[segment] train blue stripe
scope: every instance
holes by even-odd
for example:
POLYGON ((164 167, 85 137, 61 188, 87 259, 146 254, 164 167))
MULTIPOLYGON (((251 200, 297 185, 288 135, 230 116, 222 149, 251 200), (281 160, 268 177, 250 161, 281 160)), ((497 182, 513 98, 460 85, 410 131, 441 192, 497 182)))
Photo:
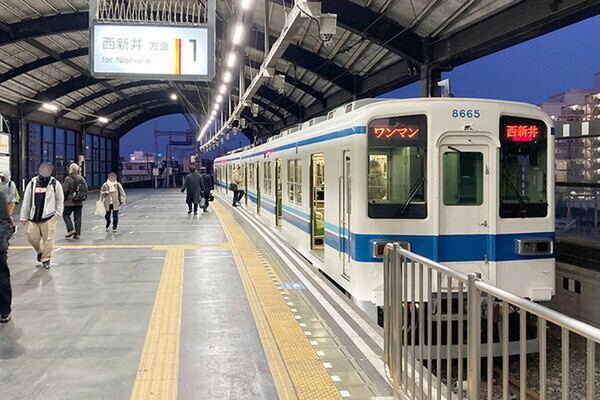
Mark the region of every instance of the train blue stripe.
POLYGON ((328 133, 312 138, 306 139, 296 142, 283 145, 273 148, 264 150, 259 153, 255 153, 243 156, 244 157, 234 157, 223 161, 228 161, 241 160, 261 156, 267 151, 273 153, 286 150, 310 145, 327 141, 333 140, 344 137, 359 134, 366 134, 367 130, 367 126, 357 126, 354 127, 328 133))

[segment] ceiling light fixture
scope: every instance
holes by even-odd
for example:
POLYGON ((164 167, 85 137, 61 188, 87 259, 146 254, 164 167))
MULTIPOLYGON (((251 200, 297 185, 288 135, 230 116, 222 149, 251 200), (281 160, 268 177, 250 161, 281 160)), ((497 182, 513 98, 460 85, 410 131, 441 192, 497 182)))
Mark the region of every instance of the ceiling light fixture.
POLYGON ((170 99, 174 101, 178 99, 178 96, 174 93, 173 92, 170 96, 170 99))
POLYGON ((228 83, 231 82, 232 76, 231 72, 227 70, 223 76, 223 80, 228 83))
POLYGON ((228 57, 227 62, 227 66, 231 68, 235 65, 236 60, 236 56, 234 52, 231 52, 228 57))
POLYGON ((109 121, 109 119, 105 117, 101 116, 99 117, 98 118, 98 122, 102 124, 107 124, 109 121))
POLYGON ((234 45, 237 45, 241 43, 241 41, 243 33, 243 26, 242 24, 238 22, 235 27, 234 30, 232 41, 234 45))
POLYGON ((57 105, 50 103, 43 103, 42 106, 44 109, 53 112, 57 112, 59 108, 57 105))
POLYGON ((223 94, 225 93, 227 89, 227 85, 223 84, 220 86, 219 93, 223 94))
POLYGON ((223 97, 220 93, 216 98, 217 103, 221 103, 223 101, 223 97))
POLYGON ((241 7, 243 10, 247 10, 249 8, 252 1, 250 0, 241 0, 241 7))

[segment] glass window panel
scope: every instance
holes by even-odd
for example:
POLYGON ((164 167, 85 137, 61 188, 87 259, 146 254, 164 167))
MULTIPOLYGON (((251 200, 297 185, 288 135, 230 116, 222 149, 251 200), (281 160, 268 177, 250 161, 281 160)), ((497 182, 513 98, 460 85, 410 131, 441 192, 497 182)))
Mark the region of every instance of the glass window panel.
POLYGON ((76 131, 68 130, 66 132, 66 143, 69 145, 74 145, 76 144, 77 136, 75 132, 76 131))
POLYGON ((43 141, 46 142, 53 143, 54 141, 54 129, 53 127, 45 126, 43 128, 43 141))
POLYGON ((483 154, 478 152, 446 152, 443 156, 443 201, 445 205, 481 205, 483 202, 483 154))
POLYGON ((57 128, 55 131, 55 142, 58 143, 65 143, 65 130, 63 129, 57 128))

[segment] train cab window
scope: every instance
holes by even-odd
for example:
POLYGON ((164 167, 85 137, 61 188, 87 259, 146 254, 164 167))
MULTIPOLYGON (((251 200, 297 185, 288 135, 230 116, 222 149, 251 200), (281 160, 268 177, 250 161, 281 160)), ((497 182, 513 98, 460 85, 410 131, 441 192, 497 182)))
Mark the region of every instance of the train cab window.
POLYGON ((479 205, 483 204, 483 154, 479 152, 446 152, 443 156, 443 201, 445 205, 459 205, 464 206, 479 205))
POLYGON ((500 139, 501 143, 499 176, 500 188, 500 208, 499 213, 501 218, 517 218, 546 217, 548 212, 547 187, 547 127, 543 121, 525 118, 503 116, 500 120, 500 139))
POLYGON ((422 219, 427 217, 426 190, 427 139, 427 121, 425 115, 383 118, 374 120, 369 124, 368 135, 368 186, 367 190, 368 198, 368 217, 373 218, 405 218, 422 219))

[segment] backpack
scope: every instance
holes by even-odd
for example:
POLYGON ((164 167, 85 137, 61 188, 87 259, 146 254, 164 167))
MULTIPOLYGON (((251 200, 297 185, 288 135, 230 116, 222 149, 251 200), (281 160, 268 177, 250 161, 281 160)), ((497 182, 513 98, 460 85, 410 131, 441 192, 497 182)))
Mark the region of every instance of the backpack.
POLYGON ((78 179, 74 179, 75 190, 73 192, 71 196, 73 201, 77 202, 81 202, 86 200, 88 195, 88 188, 86 182, 83 178, 79 177, 76 178, 78 179))

